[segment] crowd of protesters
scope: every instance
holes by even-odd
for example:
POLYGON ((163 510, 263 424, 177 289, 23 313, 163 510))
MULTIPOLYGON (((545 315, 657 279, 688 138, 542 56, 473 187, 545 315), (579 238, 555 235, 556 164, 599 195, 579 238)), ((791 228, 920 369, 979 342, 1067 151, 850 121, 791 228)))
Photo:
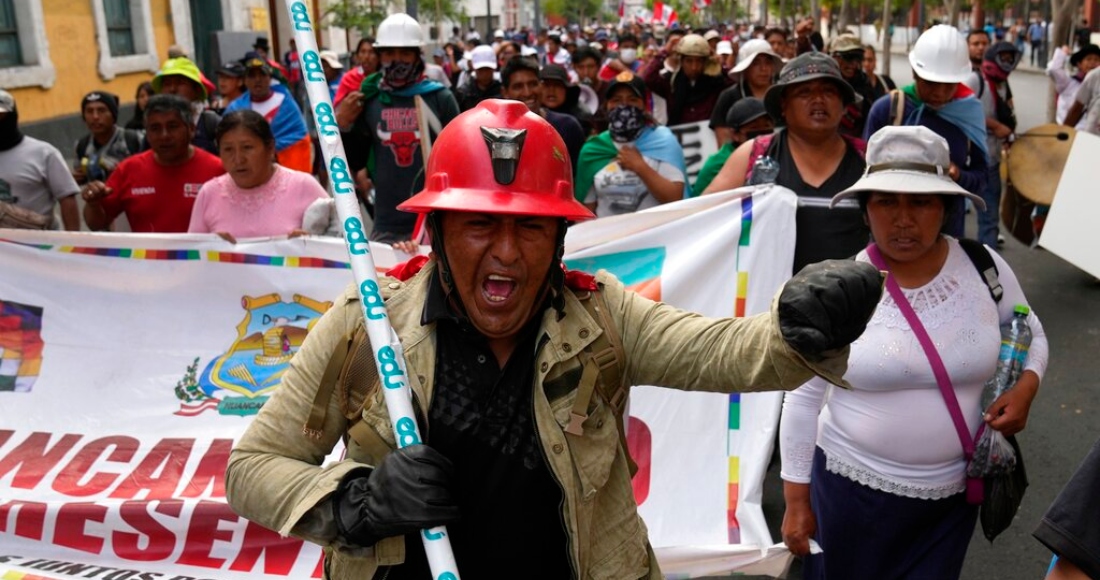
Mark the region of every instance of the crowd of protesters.
MULTIPOLYGON (((321 50, 319 56, 360 198, 373 220, 371 239, 412 250, 416 220, 395 207, 423 187, 421 148, 457 115, 492 97, 519 100, 556 127, 566 144, 577 180, 576 198, 604 215, 628 212, 745 183, 748 149, 735 153, 745 142, 769 143, 781 169, 777 180, 804 196, 826 196, 847 186, 862 170, 860 143, 887 124, 922 124, 945 136, 952 147, 953 175, 968 190, 985 197, 988 211, 979 213, 979 240, 996 246, 1000 151, 1014 127, 1011 91, 1006 79, 1023 54, 1015 41, 989 42, 1004 35, 977 29, 964 36, 953 28, 936 27, 922 36, 914 52, 966 47, 970 70, 938 74, 915 68, 916 84, 901 88, 877 70, 876 49, 850 34, 838 34, 827 43, 808 18, 792 29, 735 24, 696 29, 642 25, 496 30, 490 39, 456 27, 441 47, 429 48, 415 19, 396 13, 378 28, 378 36, 361 38, 346 63, 333 51, 321 50), (788 119, 780 109, 797 76, 821 75, 825 64, 843 101, 839 124, 820 133, 822 140, 847 138, 851 154, 828 153, 812 145, 814 162, 799 154, 800 119, 788 119), (666 127, 706 121, 719 148, 691 182, 682 148, 666 127), (975 117, 968 94, 982 104, 986 117, 975 117), (900 103, 904 119, 891 119, 892 103, 900 103), (818 174, 835 182, 812 195, 823 183, 818 174), (999 54, 987 64, 987 49, 999 54), (810 52, 819 61, 798 60, 810 52), (417 102, 429 113, 417 116, 417 102)), ((295 44, 278 60, 264 37, 259 36, 250 52, 221 65, 211 80, 180 49, 173 47, 159 72, 137 89, 133 117, 119 120, 120 97, 105 91, 90 91, 80 104, 87 131, 64 156, 36 143, 29 186, 14 179, 2 200, 52 219, 58 201, 61 220, 49 227, 81 228, 71 196, 81 193, 85 227, 109 229, 117 216, 125 214, 133 231, 175 232, 193 221, 189 212, 205 182, 234 163, 219 151, 221 117, 246 109, 263 117, 274 140, 271 160, 282 169, 313 174, 323 188, 328 183, 303 85, 301 64, 295 44), (164 123, 150 123, 149 102, 154 95, 175 95, 190 106, 156 104, 160 111, 173 111, 190 148, 169 153, 164 123), (183 163, 203 166, 203 171, 162 170, 183 163), (57 172, 60 158, 72 158, 69 172, 57 172), (187 175, 166 182, 162 173, 187 175)), ((1072 111, 1072 101, 1100 54, 1093 44, 1073 52, 1068 48, 1055 51, 1049 69, 1060 91, 1059 117, 1085 121, 1084 106, 1072 111), (1080 67, 1076 76, 1064 66, 1066 61, 1080 67)), ((813 240, 816 232, 833 239, 838 211, 811 218, 815 210, 805 209, 799 232, 803 247, 833 253, 813 240)), ((18 133, 16 103, 5 94, 6 125, 13 143, 18 133)), ((949 234, 964 237, 961 201, 954 201, 949 234)), ((320 222, 299 225, 294 230, 322 232, 330 228, 320 222)), ((855 224, 850 232, 854 241, 867 233, 855 224)))
MULTIPOLYGON (((319 55, 360 197, 374 221, 370 239, 412 249, 416 220, 395 207, 423 187, 421 148, 457 115, 492 97, 520 100, 559 130, 577 176, 577 199, 605 215, 628 212, 744 183, 749 149, 734 153, 747 141, 769 143, 781 169, 777 180, 805 196, 824 196, 848 186, 862 170, 860 143, 883 125, 892 124, 890 102, 904 102, 902 123, 928 125, 950 141, 958 183, 985 198, 990 211, 980 213, 978 239, 990 245, 998 244, 996 191, 999 186, 999 151, 1013 127, 1011 90, 1005 80, 1022 55, 1014 41, 995 43, 995 53, 1016 56, 984 66, 991 39, 987 31, 933 30, 921 37, 930 50, 966 45, 971 71, 962 79, 915 69, 918 81, 911 90, 897 91, 893 80, 876 71, 876 50, 850 34, 838 34, 826 44, 810 19, 800 20, 793 30, 738 24, 699 29, 642 25, 496 30, 490 39, 455 27, 444 45, 429 50, 417 21, 401 13, 389 17, 374 36, 360 39, 346 65, 335 52, 322 50, 319 55), (817 145, 811 146, 816 163, 799 154, 800 119, 786 118, 781 104, 800 75, 822 75, 825 67, 844 102, 838 125, 819 133, 822 140, 849 138, 850 154, 827 154, 817 145), (706 121, 719 148, 692 184, 686 169, 683 150, 666 127, 706 121), (966 106, 967 86, 986 110, 985 119, 968 119, 977 109, 966 106), (836 177, 828 188, 810 194, 824 183, 815 175, 836 177), (945 91, 963 87, 943 98, 932 94, 931 84, 945 91), (799 60, 810 52, 818 61, 799 60)), ((57 170, 61 156, 36 143, 33 186, 12 179, 7 201, 52 219, 55 202, 61 202, 60 225, 70 230, 82 227, 70 197, 79 192, 85 201, 84 225, 92 229, 108 229, 117 216, 125 214, 133 231, 175 232, 194 222, 189 212, 205 182, 235 163, 219 152, 222 117, 244 109, 262 116, 273 139, 271 161, 283 169, 313 174, 324 188, 327 179, 303 85, 302 69, 296 46, 276 60, 265 37, 258 37, 250 52, 219 67, 212 81, 175 46, 157 74, 137 89, 133 117, 119 120, 120 98, 106 91, 90 91, 80 103, 87 134, 77 139, 68 176, 57 170), (149 103, 152 96, 174 95, 190 106, 160 99, 154 110, 176 114, 180 135, 170 140, 164 123, 150 122, 149 103), (185 150, 166 142, 184 138, 190 146, 185 150), (185 163, 188 171, 165 170, 185 163)), ((1067 102, 1059 102, 1060 117, 1084 117, 1068 105, 1100 51, 1090 44, 1077 53, 1057 50, 1050 70, 1067 102), (1068 61, 1083 65, 1074 77, 1063 66, 1068 61)), ((834 253, 813 241, 816 231, 832 239, 838 211, 811 218, 807 208, 799 231, 804 247, 834 253)), ((5 113, 13 142, 18 131, 15 99, 5 94, 5 113)), ((951 235, 963 237, 962 211, 951 211, 951 235)), ((328 225, 317 222, 291 229, 324 232, 328 225)), ((855 223, 851 231, 853 241, 867 233, 855 223)))
MULTIPOLYGON (((327 49, 318 54, 359 197, 373 221, 369 238, 413 253, 425 241, 415 216, 397 207, 425 188, 426 147, 457 117, 488 99, 518 100, 560 134, 573 170, 575 199, 600 217, 626 214, 702 194, 719 193, 748 184, 777 183, 798 195, 794 272, 821 260, 852 257, 866 247, 876 224, 868 222, 868 199, 843 195, 872 174, 866 143, 886 143, 879 131, 892 126, 909 127, 892 139, 927 144, 942 165, 936 186, 921 195, 949 190, 928 233, 940 249, 939 232, 963 239, 964 199, 978 212, 976 239, 992 249, 999 245, 1000 161, 1017 128, 1009 76, 1024 57, 1023 40, 1030 42, 1032 62, 1042 44, 1043 28, 963 32, 943 24, 924 31, 908 55, 915 82, 900 87, 878 71, 876 50, 851 34, 836 34, 827 42, 805 18, 792 30, 740 24, 693 30, 635 25, 498 30, 489 39, 458 29, 440 48, 428 49, 419 23, 404 13, 383 20, 375 37, 361 38, 347 63, 327 49), (669 126, 705 122, 719 146, 692 183, 682 146, 669 126)), ((173 48, 158 73, 137 88, 133 117, 120 120, 120 97, 102 89, 86 93, 79 105, 87 133, 75 139, 70 164, 54 146, 21 134, 16 99, 0 89, 0 203, 30 227, 108 230, 121 215, 136 233, 211 232, 234 244, 239 238, 333 233, 334 215, 296 46, 277 60, 262 36, 248 53, 219 67, 212 82, 185 53, 173 48)), ((1078 47, 1055 49, 1047 71, 1057 85, 1059 122, 1097 133, 1100 103, 1100 49, 1083 38, 1078 47)), ((815 434, 807 432, 800 457, 784 459, 793 483, 805 483, 815 434)), ((875 456, 858 478, 901 485, 890 469, 873 472, 892 458, 875 456)), ((813 526, 784 523, 785 537, 803 548, 813 526)), ((933 498, 951 475, 939 473, 918 496, 933 498)), ((966 550, 953 544, 952 576, 966 550)), ((1038 230, 1045 214, 1042 207, 1034 215, 1038 230)))

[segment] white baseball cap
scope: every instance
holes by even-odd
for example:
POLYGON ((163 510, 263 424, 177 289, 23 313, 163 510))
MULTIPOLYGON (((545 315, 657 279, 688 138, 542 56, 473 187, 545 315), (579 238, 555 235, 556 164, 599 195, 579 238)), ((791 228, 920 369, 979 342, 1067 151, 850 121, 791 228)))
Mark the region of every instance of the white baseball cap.
POLYGON ((497 61, 495 52, 491 46, 487 45, 480 45, 471 50, 471 62, 474 70, 485 68, 497 69, 497 61))
POLYGON ((721 55, 732 55, 733 51, 732 42, 725 40, 720 40, 716 47, 716 54, 721 55))
POLYGON ((331 67, 334 69, 340 69, 344 68, 338 56, 335 52, 327 50, 323 50, 318 53, 319 58, 327 63, 331 67))

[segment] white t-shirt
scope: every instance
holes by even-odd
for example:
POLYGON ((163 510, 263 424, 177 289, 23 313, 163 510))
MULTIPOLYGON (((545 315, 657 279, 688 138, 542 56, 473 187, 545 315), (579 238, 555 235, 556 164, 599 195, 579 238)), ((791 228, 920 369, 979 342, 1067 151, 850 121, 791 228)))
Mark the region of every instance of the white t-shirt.
MULTIPOLYGON (((585 203, 596 203, 596 216, 603 217, 630 213, 659 205, 659 201, 651 194, 639 175, 622 167, 615 160, 597 172, 585 199, 585 203)), ((675 165, 642 155, 644 161, 660 175, 664 178, 674 182, 684 183, 685 179, 683 172, 675 165)), ((616 148, 621 149, 622 145, 615 143, 616 148)))
POLYGON ((1100 68, 1090 71, 1084 78, 1074 98, 1085 107, 1084 130, 1094 134, 1100 135, 1100 68))
POLYGON ((0 200, 43 215, 52 215, 54 204, 61 199, 74 195, 79 192, 79 188, 59 151, 54 146, 26 135, 18 145, 6 151, 0 151, 0 200))
MULTIPOLYGON (((827 470, 867 486, 900 496, 938 500, 964 490, 966 463, 961 444, 926 355, 890 294, 885 292, 864 334, 852 344, 846 378, 853 390, 837 389, 818 377, 786 395, 779 429, 783 480, 808 484, 815 444, 825 452, 827 470)), ((949 255, 938 276, 922 287, 902 290, 933 341, 949 375, 971 435, 980 423, 979 403, 983 385, 994 373, 1000 345, 1000 324, 1011 319, 1014 306, 1027 301, 1014 274, 1001 257, 991 251, 1004 292, 1001 302, 995 303, 975 267, 956 240, 949 238, 949 255)), ((1027 319, 1034 335, 1025 367, 1043 377, 1048 359, 1048 343, 1038 317, 1032 312, 1027 319)), ((856 260, 868 261, 864 250, 856 260)))

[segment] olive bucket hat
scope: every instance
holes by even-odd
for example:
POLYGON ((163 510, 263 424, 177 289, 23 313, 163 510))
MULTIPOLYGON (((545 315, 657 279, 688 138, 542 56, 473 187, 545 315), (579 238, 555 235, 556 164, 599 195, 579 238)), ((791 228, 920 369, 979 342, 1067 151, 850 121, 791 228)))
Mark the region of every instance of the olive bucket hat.
POLYGON ((823 79, 833 82, 840 90, 845 106, 862 100, 844 79, 837 64, 833 58, 822 52, 809 52, 801 55, 788 62, 781 70, 778 81, 766 91, 764 102, 768 113, 777 121, 782 120, 782 113, 781 104, 784 91, 791 86, 819 79, 823 79))

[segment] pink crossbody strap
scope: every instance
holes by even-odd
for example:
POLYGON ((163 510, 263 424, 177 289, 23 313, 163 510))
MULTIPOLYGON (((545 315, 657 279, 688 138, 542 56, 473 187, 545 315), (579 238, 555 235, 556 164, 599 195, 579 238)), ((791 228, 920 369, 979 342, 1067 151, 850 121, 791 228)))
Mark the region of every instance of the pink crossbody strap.
MULTIPOLYGON (((964 451, 964 456, 968 463, 972 459, 975 449, 975 438, 970 435, 949 376, 940 356, 926 330, 893 276, 887 276, 886 288, 901 312, 908 322, 915 336, 922 347, 931 366, 942 396, 949 411, 964 451)), ((983 490, 981 479, 967 478, 967 498, 970 503, 981 503, 983 490)), ((867 248, 868 256, 873 264, 881 270, 889 270, 876 245, 872 243, 867 248)))

